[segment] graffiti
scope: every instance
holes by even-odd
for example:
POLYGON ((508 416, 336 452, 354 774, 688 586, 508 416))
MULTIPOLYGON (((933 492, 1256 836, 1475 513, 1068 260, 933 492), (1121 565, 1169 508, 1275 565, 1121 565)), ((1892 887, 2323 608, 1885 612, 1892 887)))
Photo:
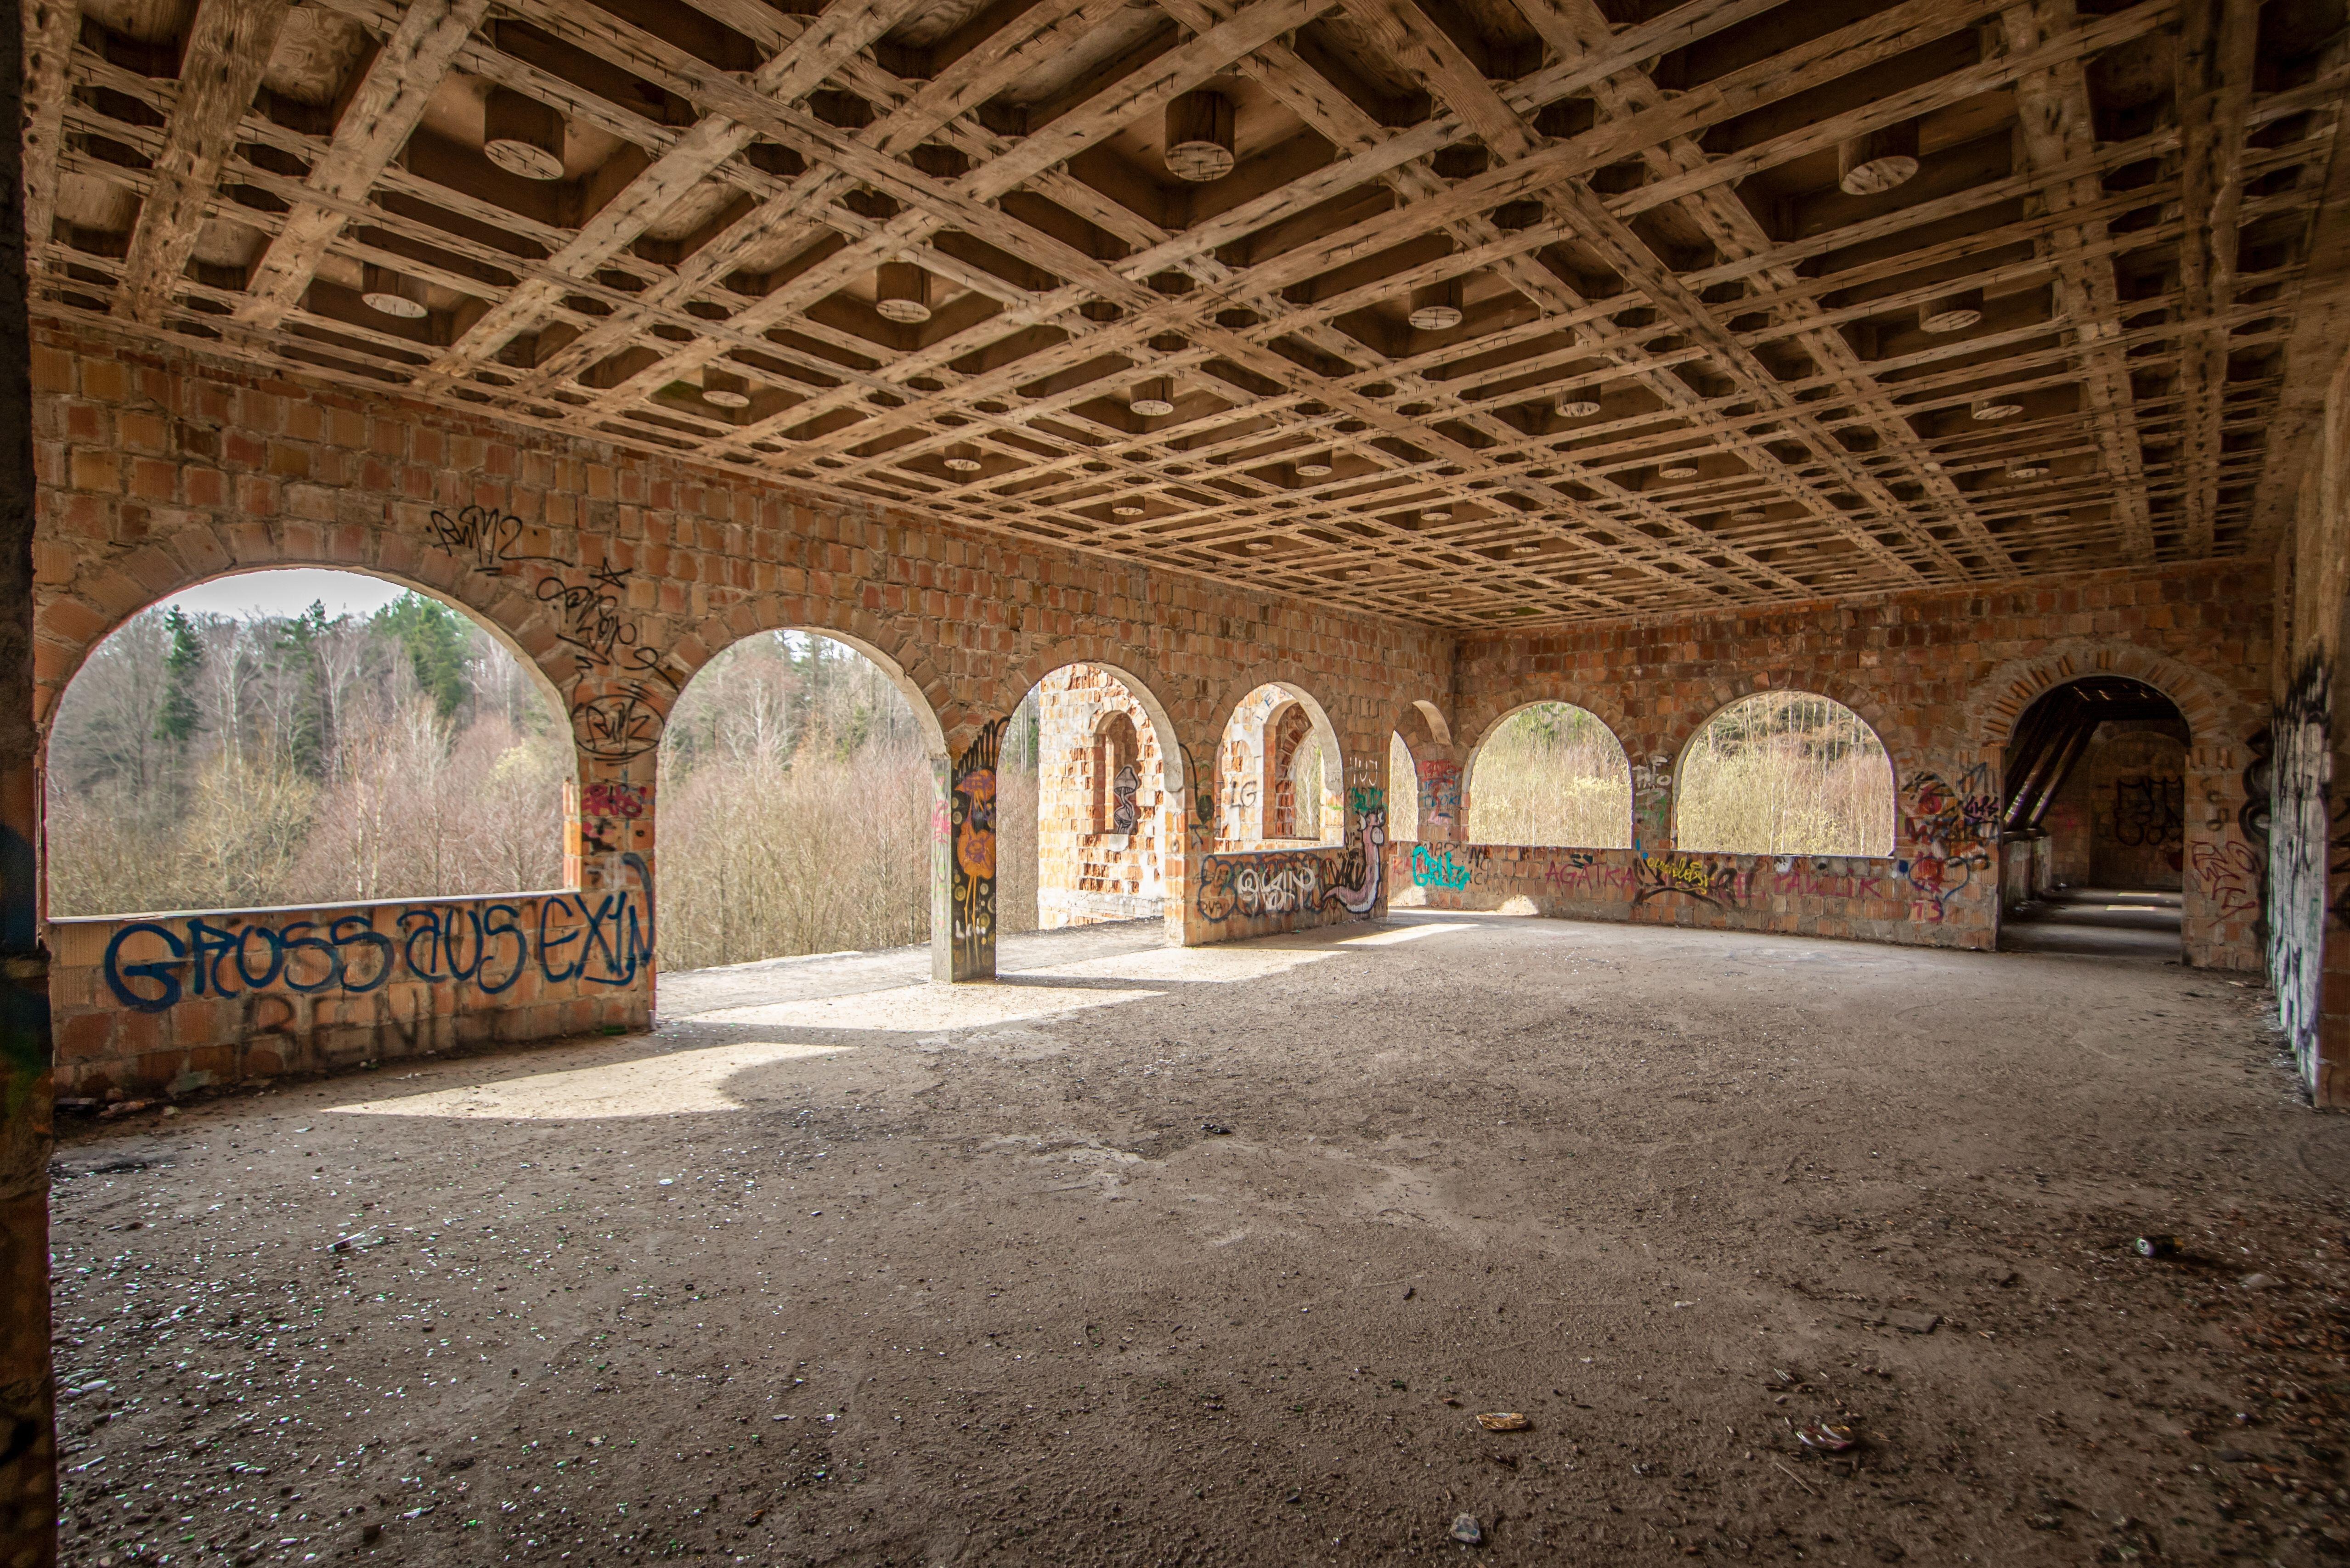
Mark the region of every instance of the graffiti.
POLYGON ((2182 778, 2134 774, 2115 781, 2114 831, 2116 841, 2125 846, 2163 848, 2176 852, 2183 842, 2184 783, 2182 778))
POLYGON ((1673 781, 1669 756, 1656 753, 1645 762, 1632 764, 1634 799, 1633 849, 1639 854, 1646 855, 1650 847, 1669 843, 1673 781))
POLYGON ((587 784, 581 795, 583 815, 598 817, 614 817, 633 820, 642 817, 648 806, 650 793, 645 787, 622 782, 599 782, 587 784))
POLYGON ((1134 833, 1139 819, 1138 805, 1139 775, 1132 763, 1120 765, 1111 783, 1112 808, 1109 832, 1122 835, 1134 833))
POLYGON ((1979 763, 1962 772, 1955 786, 1932 772, 1915 773, 1902 790, 1908 803, 1902 830, 1917 855, 1896 862, 1896 873, 1907 880, 1917 896, 1912 903, 1912 917, 1933 924, 1944 920, 1948 900, 1972 883, 1975 871, 1988 867, 1999 831, 1999 798, 1991 791, 1988 764, 1979 763))
POLYGON ((1425 845, 1415 845, 1411 859, 1414 884, 1423 888, 1433 887, 1457 890, 1468 887, 1472 877, 1469 868, 1455 864, 1450 850, 1431 855, 1425 845))
POLYGON ((2259 912, 2265 867, 2261 858, 2244 843, 2232 839, 2220 843, 2198 842, 2193 847, 2191 858, 2194 877, 2222 919, 2237 914, 2259 912))
POLYGON ((2327 793, 2331 772, 2331 669, 2321 649, 2306 658, 2273 719, 2272 785, 2267 910, 2269 965, 2282 1023, 2292 1043, 2305 1083, 2314 1083, 2319 1052, 2325 920, 2329 907, 2333 814, 2327 793))
POLYGON ((1386 797, 1385 789, 1376 784, 1350 784, 1348 788, 1347 807, 1349 815, 1357 818, 1376 814, 1384 816, 1386 797))
POLYGON ((1774 891, 1795 897, 1862 898, 1877 896, 1882 888, 1878 877, 1856 873, 1831 871, 1829 860, 1818 857, 1807 862, 1794 856, 1775 857, 1773 884, 1774 891))
POLYGON ((1688 855, 1665 854, 1641 857, 1636 865, 1638 888, 1633 901, 1637 905, 1662 896, 1685 896, 1716 909, 1725 902, 1743 902, 1751 888, 1751 872, 1740 869, 1733 862, 1711 863, 1688 855))
POLYGON ((522 552, 521 547, 527 527, 518 516, 479 506, 467 506, 453 517, 437 509, 431 514, 430 525, 435 540, 447 554, 469 562, 472 570, 493 576, 514 575, 513 567, 525 563, 565 564, 550 556, 522 552))
POLYGON ((1324 892, 1324 902, 1335 902, 1347 912, 1357 917, 1369 915, 1378 905, 1387 836, 1384 810, 1374 808, 1360 815, 1357 847, 1349 851, 1339 869, 1339 883, 1324 892))
POLYGON ((559 609, 557 638, 579 654, 582 663, 598 671, 621 670, 659 674, 657 650, 639 644, 639 629, 625 618, 620 598, 628 578, 627 571, 603 566, 588 569, 588 583, 573 584, 555 573, 542 576, 536 587, 536 598, 559 609))
POLYGON ((191 998, 234 999, 277 988, 301 994, 364 995, 399 980, 469 989, 486 998, 508 992, 534 961, 546 982, 628 986, 650 971, 653 952, 649 871, 639 856, 625 855, 648 890, 543 896, 534 921, 515 901, 400 907, 385 929, 377 922, 390 909, 276 921, 197 915, 128 922, 117 929, 104 951, 102 975, 118 1003, 142 1012, 162 1012, 191 998))
POLYGON ((1427 824, 1441 824, 1449 829, 1457 822, 1460 812, 1461 771, 1458 763, 1448 761, 1437 760, 1417 763, 1418 782, 1424 837, 1427 824))
POLYGON ((2245 743, 2251 758, 2241 775, 2243 800, 2238 814, 2238 826, 2246 841, 2264 850, 2269 843, 2272 789, 2272 735, 2265 727, 2251 735, 2245 743))
POLYGON ((1219 923, 1238 915, 1249 918, 1310 910, 1320 906, 1324 889, 1324 857, 1305 850, 1205 857, 1201 862, 1195 907, 1203 919, 1219 923))
POLYGON ((636 683, 620 690, 582 694, 575 699, 571 713, 576 742, 585 755, 608 763, 626 762, 645 754, 659 744, 663 722, 661 713, 649 700, 643 684, 636 683))
POLYGON ((1567 895, 1596 893, 1610 890, 1626 893, 1636 893, 1639 885, 1638 873, 1634 864, 1615 865, 1603 862, 1596 853, 1577 850, 1550 861, 1544 870, 1544 884, 1567 895))
POLYGON ((1009 720, 996 719, 986 724, 953 764, 950 826, 951 839, 950 904, 956 978, 993 973, 995 925, 996 824, 996 772, 1002 739, 1009 720))

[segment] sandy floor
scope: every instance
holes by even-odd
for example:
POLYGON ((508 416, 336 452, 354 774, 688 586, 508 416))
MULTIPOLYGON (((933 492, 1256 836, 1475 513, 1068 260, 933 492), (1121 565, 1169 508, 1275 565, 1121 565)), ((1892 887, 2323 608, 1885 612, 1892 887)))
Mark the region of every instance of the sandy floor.
POLYGON ((1243 947, 1168 951, 1146 926, 1022 940, 999 986, 928 988, 920 953, 781 963, 667 980, 659 1035, 363 1074, 78 1132, 60 1149, 56 1240, 69 1563, 606 1563, 676 1555, 762 1563, 1352 1563, 1432 1558, 1625 1564, 1721 1557, 1836 1563, 2316 1562, 2345 1545, 2345 1190, 2350 1125, 2295 1105, 2251 988, 2170 965, 2057 956, 1935 954, 1800 940, 1457 915, 1243 947), (1821 1420, 1850 1428, 1854 1447, 1824 1456, 1797 1437, 1821 1420), (2182 1258, 2144 1262, 2130 1243, 2152 1231, 2180 1237, 2182 1258))

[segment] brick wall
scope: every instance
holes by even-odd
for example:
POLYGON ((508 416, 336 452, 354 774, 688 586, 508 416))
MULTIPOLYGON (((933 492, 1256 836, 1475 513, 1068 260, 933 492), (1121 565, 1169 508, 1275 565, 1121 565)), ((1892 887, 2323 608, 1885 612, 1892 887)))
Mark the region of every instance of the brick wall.
MULTIPOLYGON (((36 452, 41 477, 36 659, 41 716, 95 641, 160 596, 234 569, 307 564, 368 571, 434 592, 493 626, 549 680, 572 717, 585 799, 634 804, 635 817, 589 812, 579 879, 591 898, 631 887, 621 846, 650 874, 657 864, 653 754, 674 691, 737 637, 785 626, 837 635, 880 660, 912 695, 941 775, 936 870, 943 973, 992 972, 992 905, 965 886, 993 868, 993 734, 1032 684, 1072 662, 1112 667, 1150 716, 1163 799, 1159 865, 1170 929, 1183 941, 1212 940, 1382 909, 1409 857, 1383 842, 1388 789, 1417 788, 1422 836, 1438 853, 1466 820, 1464 763, 1496 718, 1530 700, 1574 701, 1607 720, 1647 778, 1639 809, 1669 823, 1670 763, 1709 713, 1762 686, 1814 690, 1853 707, 1887 742, 1900 785, 1900 842, 1864 873, 1679 855, 1666 829, 1641 839, 1655 865, 1489 856, 1512 898, 1627 916, 1984 948, 1996 938, 1998 850, 1983 826, 2008 726, 2035 695, 2066 677, 2106 670, 2143 679, 2178 701, 2193 732, 2184 770, 2187 952, 2195 962, 2251 965, 2259 893, 2236 885, 2253 858, 2237 826, 2251 737, 2266 722, 2270 585, 2263 570, 2228 565, 2098 574, 1996 591, 1930 592, 1466 641, 1348 612, 1343 605, 1253 593, 873 508, 844 507, 682 462, 647 458, 403 402, 317 388, 126 342, 97 326, 37 329, 36 452), (1325 848, 1263 845, 1241 793, 1262 780, 1263 713, 1234 711, 1268 684, 1310 700, 1336 753, 1323 793, 1325 848), (1420 777, 1387 779, 1389 737, 1402 731, 1420 777), (1537 894, 1580 871, 1614 886, 1537 894), (1642 897, 1645 877, 1680 887, 1642 897)), ((628 994, 649 1003, 649 965, 628 994)))
MULTIPOLYGON (((1995 945, 1999 908, 1995 826, 2003 747, 2013 722, 2040 693, 2072 677, 2109 671, 2142 680, 2178 703, 2192 735, 2184 763, 2185 956, 2194 963, 2238 969, 2257 968, 2257 892, 2243 886, 2250 854, 2238 821, 2253 741, 2264 729, 2271 635, 2267 566, 2211 564, 2155 571, 2104 573, 1994 591, 1930 591, 1672 621, 1628 621, 1549 635, 1470 639, 1461 647, 1451 732, 1465 751, 1512 709, 1534 699, 1570 701, 1599 714, 1635 759, 1675 759, 1714 711, 1764 688, 1815 691, 1851 707, 1877 731, 1893 760, 1898 787, 1897 840, 1890 858, 1872 862, 1871 892, 1773 915, 1770 929, 1980 949, 1995 945)), ((1636 793, 1643 848, 1671 856, 1669 782, 1636 793)), ((1729 921, 1690 898, 1664 893, 1635 905, 1635 918, 1729 921)), ((1734 864, 1716 903, 1775 897, 1776 867, 1740 887, 1734 864)), ((1711 879, 1721 882, 1723 857, 1698 857, 1711 879)))
POLYGON ((2055 853, 2071 884, 2121 888, 2182 889, 2185 881, 2183 840, 2185 742, 2159 728, 2138 724, 2104 724, 2051 805, 2047 820, 2059 844, 2055 853))
POLYGON ((487 1042, 527 1042, 649 1023, 653 929, 643 894, 634 888, 605 894, 556 892, 246 911, 202 911, 51 921, 51 993, 60 1096, 138 1096, 427 1054, 487 1042))
POLYGON ((1158 731, 1139 699, 1111 672, 1097 665, 1076 664, 1051 672, 1039 683, 1037 921, 1042 929, 1161 916, 1164 882, 1165 808, 1170 804, 1158 731), (1113 740, 1131 743, 1130 825, 1120 827, 1118 753, 1113 740))

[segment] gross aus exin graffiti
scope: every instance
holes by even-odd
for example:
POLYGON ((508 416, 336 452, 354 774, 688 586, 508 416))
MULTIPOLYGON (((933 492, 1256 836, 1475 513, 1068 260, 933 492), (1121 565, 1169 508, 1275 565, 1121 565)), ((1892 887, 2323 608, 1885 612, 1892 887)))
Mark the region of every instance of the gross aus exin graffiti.
POLYGON ((988 722, 953 764, 950 802, 951 938, 962 967, 973 973, 985 966, 995 935, 996 813, 997 768, 1002 739, 1009 720, 998 719, 988 722))
POLYGON ((484 996, 497 996, 513 987, 535 961, 545 982, 629 987, 650 970, 654 950, 649 867, 639 855, 623 855, 643 890, 539 895, 536 919, 525 919, 522 902, 415 903, 400 909, 385 930, 377 922, 390 909, 369 909, 324 919, 250 920, 230 927, 203 914, 125 923, 115 931, 103 954, 103 979, 124 1008, 160 1013, 192 998, 229 999, 279 988, 300 994, 366 995, 397 980, 471 989, 484 996))
POLYGON ((1237 916, 1250 918, 1293 913, 1318 907, 1323 892, 1324 857, 1309 850, 1209 856, 1201 858, 1195 906, 1202 919, 1221 923, 1237 916))

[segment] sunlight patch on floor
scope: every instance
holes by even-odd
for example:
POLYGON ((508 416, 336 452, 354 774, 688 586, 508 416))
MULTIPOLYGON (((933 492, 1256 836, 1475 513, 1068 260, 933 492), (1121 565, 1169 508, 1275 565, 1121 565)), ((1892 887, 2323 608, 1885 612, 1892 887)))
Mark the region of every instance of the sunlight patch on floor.
POLYGON ((721 1009, 689 1015, 685 1023, 743 1026, 923 1033, 990 1026, 1156 997, 1164 993, 1147 990, 1119 991, 968 981, 957 984, 923 984, 837 997, 806 999, 721 1009))
POLYGON ((1081 979, 1113 979, 1149 981, 1230 982, 1262 979, 1336 955, 1331 952, 1239 946, 1217 945, 1189 948, 1166 948, 1104 957, 1019 971, 1021 975, 1081 979))
POLYGON ((1447 932, 1473 929, 1469 922, 1435 922, 1399 927, 1341 940, 1340 946, 1352 947, 1392 945, 1447 932))
POLYGON ((839 1054, 853 1047, 777 1042, 753 1041, 330 1107, 337 1114, 493 1119, 575 1120, 733 1111, 744 1106, 723 1090, 724 1082, 744 1070, 839 1054))

